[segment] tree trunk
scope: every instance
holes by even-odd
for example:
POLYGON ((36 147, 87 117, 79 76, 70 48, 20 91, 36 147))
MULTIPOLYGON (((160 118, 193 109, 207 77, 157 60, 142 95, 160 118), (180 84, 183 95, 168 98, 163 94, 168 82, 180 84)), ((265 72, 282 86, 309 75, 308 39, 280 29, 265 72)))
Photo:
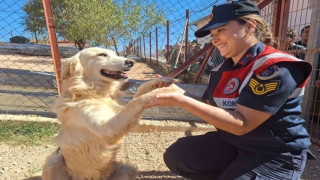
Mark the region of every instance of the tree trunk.
POLYGON ((38 38, 36 33, 34 33, 35 37, 36 44, 38 44, 38 38))
POLYGON ((107 50, 108 46, 108 42, 106 38, 104 45, 104 46, 107 50))
POLYGON ((85 41, 80 39, 81 40, 75 40, 76 45, 78 46, 79 50, 83 50, 85 45, 85 41))
POLYGON ((115 40, 114 37, 110 37, 112 38, 115 49, 116 52, 119 57, 118 49, 117 51, 117 45, 115 40))

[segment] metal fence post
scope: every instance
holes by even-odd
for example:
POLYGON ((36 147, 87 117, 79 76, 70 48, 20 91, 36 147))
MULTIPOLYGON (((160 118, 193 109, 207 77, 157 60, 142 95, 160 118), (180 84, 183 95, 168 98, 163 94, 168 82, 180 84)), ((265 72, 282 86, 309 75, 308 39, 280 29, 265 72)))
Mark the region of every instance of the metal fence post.
POLYGON ((187 21, 186 19, 187 24, 186 25, 186 29, 185 44, 185 62, 189 61, 188 60, 188 33, 189 19, 189 9, 187 9, 186 12, 186 17, 187 21))
MULTIPOLYGON (((316 49, 316 51, 311 51, 314 53, 307 53, 306 56, 305 61, 307 61, 313 64, 314 72, 311 76, 310 79, 307 84, 305 90, 305 96, 303 97, 302 110, 302 116, 311 127, 311 128, 307 130, 310 132, 312 142, 317 144, 320 145, 320 138, 318 132, 319 131, 313 132, 312 126, 313 122, 313 116, 311 120, 309 115, 315 113, 311 110, 310 110, 313 106, 315 107, 318 100, 315 100, 317 96, 317 94, 316 94, 319 90, 319 86, 317 82, 316 81, 319 75, 319 71, 318 66, 320 58, 319 50, 320 46, 320 40, 319 42, 320 36, 320 1, 316 0, 313 1, 313 6, 311 19, 309 36, 308 45, 308 49, 316 49), (316 134, 316 136, 312 135, 316 134)), ((319 119, 317 125, 319 126, 319 119)))
POLYGON ((167 46, 166 50, 167 48, 167 52, 166 55, 167 53, 166 61, 167 65, 169 62, 170 50, 169 35, 169 20, 167 20, 167 46))
POLYGON ((156 26, 156 63, 158 66, 158 29, 156 26))
POLYGON ((53 60, 54 66, 55 75, 56 79, 57 87, 59 95, 61 94, 61 84, 62 86, 61 77, 61 66, 60 57, 57 40, 54 22, 53 15, 52 11, 51 6, 50 0, 42 0, 45 16, 48 33, 50 41, 51 52, 53 60))
POLYGON ((150 45, 150 63, 151 61, 151 31, 149 35, 150 45))
POLYGON ((145 38, 143 34, 143 39, 144 53, 144 57, 146 60, 146 55, 145 42, 145 38))
POLYGON ((140 44, 140 48, 138 49, 140 49, 139 54, 139 56, 142 56, 142 48, 141 35, 139 40, 140 44))

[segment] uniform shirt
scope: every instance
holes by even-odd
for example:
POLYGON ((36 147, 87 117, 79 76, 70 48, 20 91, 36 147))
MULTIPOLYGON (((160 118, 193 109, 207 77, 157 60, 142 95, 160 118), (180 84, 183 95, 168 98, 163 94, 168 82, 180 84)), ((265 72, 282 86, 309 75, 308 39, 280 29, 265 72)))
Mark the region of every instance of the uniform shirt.
POLYGON ((293 56, 265 45, 259 42, 248 50, 235 67, 231 58, 226 60, 221 66, 216 68, 211 72, 209 84, 202 98, 208 100, 210 104, 226 109, 234 110, 238 104, 257 110, 272 114, 271 117, 255 129, 245 135, 239 136, 220 130, 221 138, 228 143, 245 150, 257 152, 285 152, 289 151, 292 152, 304 150, 310 145, 309 135, 303 126, 304 120, 299 117, 301 114, 301 105, 303 89, 311 72, 312 68, 310 64, 306 62, 300 61, 293 56))

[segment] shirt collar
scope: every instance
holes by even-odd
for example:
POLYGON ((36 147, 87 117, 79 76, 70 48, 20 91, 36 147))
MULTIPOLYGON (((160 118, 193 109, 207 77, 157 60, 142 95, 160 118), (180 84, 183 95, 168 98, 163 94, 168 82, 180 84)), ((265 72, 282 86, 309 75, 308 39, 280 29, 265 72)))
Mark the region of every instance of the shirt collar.
MULTIPOLYGON (((265 46, 262 42, 258 42, 247 50, 247 51, 242 57, 234 68, 244 67, 245 66, 250 63, 254 58, 264 50, 265 46)), ((233 65, 233 61, 232 58, 229 58, 225 60, 231 62, 227 63, 233 65)))

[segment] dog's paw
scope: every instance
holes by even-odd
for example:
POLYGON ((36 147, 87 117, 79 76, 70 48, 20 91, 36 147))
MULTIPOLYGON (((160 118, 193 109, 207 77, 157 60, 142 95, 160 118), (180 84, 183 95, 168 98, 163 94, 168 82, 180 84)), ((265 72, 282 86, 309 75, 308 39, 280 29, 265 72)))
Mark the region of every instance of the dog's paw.
POLYGON ((174 79, 169 77, 162 77, 158 78, 151 81, 154 81, 154 83, 161 83, 168 84, 169 85, 174 83, 174 79))
POLYGON ((147 81, 144 83, 139 87, 135 96, 136 97, 140 96, 149 92, 157 88, 166 87, 174 83, 174 80, 172 78, 168 77, 162 77, 147 81))
POLYGON ((111 177, 110 176, 109 180, 135 180, 138 174, 136 168, 130 165, 122 163, 116 163, 115 167, 115 171, 111 177))

